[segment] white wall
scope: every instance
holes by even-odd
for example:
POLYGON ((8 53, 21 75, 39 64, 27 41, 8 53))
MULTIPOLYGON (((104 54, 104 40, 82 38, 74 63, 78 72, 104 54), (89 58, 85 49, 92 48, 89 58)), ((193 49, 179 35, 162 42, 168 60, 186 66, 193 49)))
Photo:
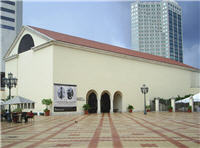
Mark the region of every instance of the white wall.
MULTIPOLYGON (((147 95, 147 101, 156 97, 166 98, 167 99, 178 95, 183 96, 190 92, 191 82, 191 71, 175 68, 173 67, 154 64, 103 54, 80 50, 78 48, 72 49, 74 48, 55 45, 52 45, 36 51, 30 50, 26 52, 19 54, 18 58, 13 59, 6 62, 6 73, 11 72, 18 78, 17 93, 14 88, 12 90, 13 94, 28 98, 35 101, 36 110, 33 110, 43 112, 45 106, 40 103, 43 98, 54 98, 53 89, 53 83, 70 84, 77 85, 77 96, 86 99, 86 96, 89 90, 94 89, 97 93, 98 104, 101 97, 102 92, 106 90, 110 93, 111 103, 113 102, 114 93, 118 91, 122 93, 122 111, 126 111, 128 104, 132 104, 137 112, 143 110, 143 96, 140 90, 141 84, 146 84, 149 88, 149 92, 147 95)), ((86 103, 86 101, 77 101, 78 112, 82 112, 82 105, 86 103)))
MULTIPOLYGON (((147 95, 147 99, 152 99, 155 97, 168 98, 179 95, 182 96, 188 94, 191 84, 191 72, 186 70, 179 69, 167 66, 164 66, 142 62, 137 61, 123 58, 100 54, 59 46, 54 46, 54 74, 53 79, 54 83, 71 84, 77 85, 78 98, 79 97, 87 98, 86 97, 87 92, 92 89, 97 92, 97 99, 100 99, 101 93, 105 90, 109 90, 112 99, 115 92, 119 91, 123 94, 122 103, 122 110, 126 111, 128 104, 133 104, 135 110, 143 110, 143 96, 140 90, 141 84, 146 84, 149 88, 149 92, 147 95)), ((79 107, 78 111, 81 111, 81 107, 86 101, 78 101, 78 107, 79 107)))
POLYGON ((38 111, 42 112, 45 107, 45 106, 41 104, 41 100, 44 98, 52 98, 53 92, 53 71, 52 62, 53 64, 52 58, 53 48, 51 47, 47 47, 42 50, 34 51, 32 50, 19 54, 19 58, 6 62, 6 73, 11 72, 15 75, 13 76, 18 78, 18 86, 17 84, 18 94, 13 91, 15 89, 12 89, 12 94, 14 95, 18 95, 32 100, 36 102, 35 105, 36 109, 34 111, 38 112, 38 111))

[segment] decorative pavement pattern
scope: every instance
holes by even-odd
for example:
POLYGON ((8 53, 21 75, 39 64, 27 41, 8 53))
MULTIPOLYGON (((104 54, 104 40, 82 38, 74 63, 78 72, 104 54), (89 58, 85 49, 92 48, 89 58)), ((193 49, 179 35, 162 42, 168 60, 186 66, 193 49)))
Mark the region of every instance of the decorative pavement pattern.
POLYGON ((138 147, 147 148, 155 147, 168 148, 176 147, 181 148, 200 148, 200 113, 174 113, 162 112, 158 113, 154 112, 149 112, 146 116, 141 112, 135 112, 131 113, 116 113, 106 114, 108 113, 101 114, 79 115, 53 116, 46 117, 42 116, 36 116, 34 120, 27 123, 13 123, 1 122, 1 148, 33 148, 37 147, 44 148, 52 148, 56 147, 65 148, 134 148, 138 147))

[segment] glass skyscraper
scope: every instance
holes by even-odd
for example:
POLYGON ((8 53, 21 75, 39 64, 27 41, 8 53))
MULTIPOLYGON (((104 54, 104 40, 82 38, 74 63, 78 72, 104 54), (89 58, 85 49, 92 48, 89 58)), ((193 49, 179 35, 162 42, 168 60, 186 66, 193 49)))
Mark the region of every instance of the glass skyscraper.
POLYGON ((137 1, 131 4, 131 34, 132 40, 131 38, 132 49, 164 57, 172 59, 183 63, 183 57, 182 34, 182 10, 180 6, 176 2, 172 0, 167 1, 167 0, 161 1, 153 1, 149 2, 143 1, 137 1))
MULTIPOLYGON (((15 38, 20 31, 22 26, 22 9, 23 5, 22 0, 0 0, 0 75, 1 79, 5 77, 5 62, 3 58, 13 42, 15 38)), ((2 91, 1 90, 4 90, 4 85, 1 81, 0 92, 0 97, 2 98, 1 93, 2 95, 2 91)))

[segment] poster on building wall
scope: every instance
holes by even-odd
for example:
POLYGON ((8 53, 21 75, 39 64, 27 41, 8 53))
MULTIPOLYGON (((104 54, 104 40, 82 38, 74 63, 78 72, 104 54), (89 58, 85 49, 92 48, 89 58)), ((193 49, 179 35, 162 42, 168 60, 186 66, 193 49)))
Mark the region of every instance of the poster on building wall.
POLYGON ((77 109, 76 105, 77 99, 77 86, 75 85, 59 84, 54 84, 54 112, 59 112, 76 111, 77 109))

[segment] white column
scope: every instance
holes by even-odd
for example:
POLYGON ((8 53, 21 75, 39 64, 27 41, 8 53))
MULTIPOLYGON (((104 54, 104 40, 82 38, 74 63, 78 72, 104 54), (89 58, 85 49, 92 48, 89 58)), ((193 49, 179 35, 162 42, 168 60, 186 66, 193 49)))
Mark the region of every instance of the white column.
POLYGON ((175 112, 175 98, 171 98, 171 105, 173 108, 173 112, 175 112))
POLYGON ((159 112, 159 98, 156 98, 155 103, 156 112, 159 112))
POLYGON ((113 96, 114 95, 110 94, 110 113, 113 113, 113 96))
POLYGON ((98 94, 97 99, 98 103, 97 101, 98 104, 97 109, 97 113, 101 113, 101 104, 100 99, 101 101, 101 96, 99 95, 98 94))
POLYGON ((152 100, 148 99, 147 100, 146 104, 147 106, 150 105, 150 101, 152 100))
POLYGON ((193 98, 191 95, 190 99, 189 104, 192 108, 191 111, 193 112, 194 111, 193 98))

